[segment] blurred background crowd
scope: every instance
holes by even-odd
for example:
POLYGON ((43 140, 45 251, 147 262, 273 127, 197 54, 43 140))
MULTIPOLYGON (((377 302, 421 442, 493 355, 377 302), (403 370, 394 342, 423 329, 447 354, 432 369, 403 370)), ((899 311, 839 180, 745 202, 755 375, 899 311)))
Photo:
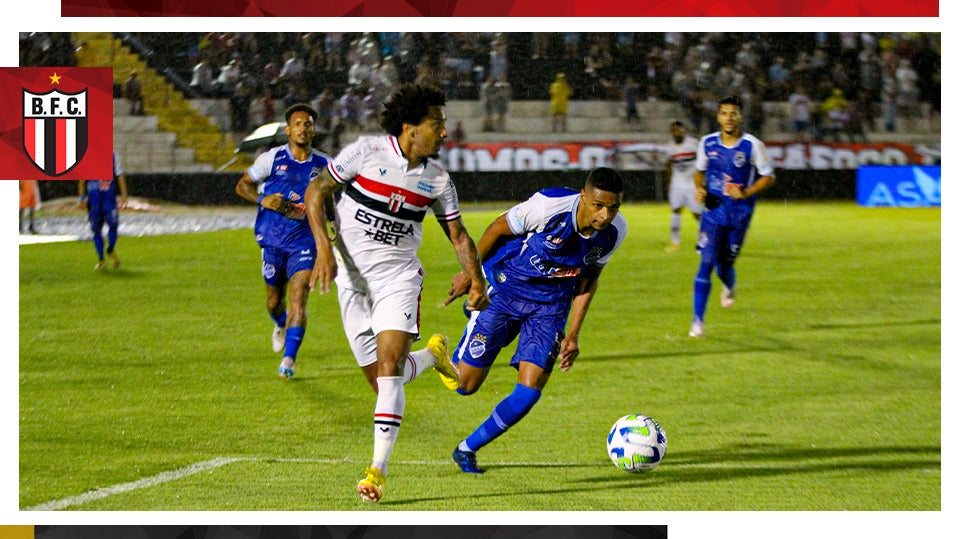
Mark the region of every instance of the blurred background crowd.
MULTIPOLYGON (((790 123, 802 137, 855 139, 866 131, 897 132, 897 115, 931 115, 940 114, 940 34, 855 32, 621 33, 558 32, 548 33, 416 33, 404 32, 330 33, 126 33, 123 40, 190 97, 229 99, 232 131, 241 132, 278 118, 286 105, 309 101, 319 112, 322 129, 373 130, 379 104, 399 82, 431 82, 443 88, 451 100, 479 100, 486 115, 483 130, 500 131, 511 100, 550 100, 550 85, 562 72, 570 88, 570 100, 621 100, 625 129, 637 129, 636 106, 647 101, 678 102, 694 133, 708 129, 719 97, 733 93, 742 96, 747 130, 760 135, 765 121, 762 101, 790 102, 790 123)), ((23 33, 20 37, 20 65, 68 65, 73 47, 69 34, 23 33)))

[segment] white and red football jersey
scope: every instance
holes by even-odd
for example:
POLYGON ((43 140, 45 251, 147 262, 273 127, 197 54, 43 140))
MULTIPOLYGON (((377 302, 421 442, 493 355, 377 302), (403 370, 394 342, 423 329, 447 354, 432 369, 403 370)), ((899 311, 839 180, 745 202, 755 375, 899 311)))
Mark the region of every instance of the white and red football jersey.
POLYGON ((671 164, 671 171, 670 186, 671 190, 676 189, 682 189, 695 190, 694 178, 696 154, 699 140, 690 136, 685 136, 682 142, 678 143, 674 142, 672 138, 668 144, 663 147, 671 164))
POLYGON ((337 206, 341 239, 338 243, 340 262, 348 270, 338 272, 337 286, 358 289, 416 276, 423 269, 416 253, 422 242, 422 223, 428 209, 432 209, 438 221, 451 221, 461 217, 456 190, 447 172, 436 160, 428 159, 409 171, 408 160, 402 153, 396 137, 389 135, 363 136, 342 150, 327 166, 334 179, 343 186, 343 194, 337 206))

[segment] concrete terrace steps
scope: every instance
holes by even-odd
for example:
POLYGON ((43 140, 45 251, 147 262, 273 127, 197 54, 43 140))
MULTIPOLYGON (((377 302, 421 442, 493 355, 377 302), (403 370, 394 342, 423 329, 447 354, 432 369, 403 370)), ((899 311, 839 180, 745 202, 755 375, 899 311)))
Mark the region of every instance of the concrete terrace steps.
MULTIPOLYGON (((127 134, 147 130, 168 132, 175 135, 175 149, 159 148, 149 144, 145 153, 155 157, 142 163, 149 169, 143 172, 162 172, 185 169, 212 170, 234 159, 234 140, 222 132, 215 121, 201 114, 174 88, 118 39, 106 32, 74 33, 75 42, 79 44, 77 55, 78 65, 114 67, 114 83, 122 84, 132 70, 137 70, 143 83, 144 105, 147 116, 117 122, 116 117, 129 117, 129 103, 122 99, 114 100, 115 138, 118 143, 118 151, 126 138, 127 153, 136 152, 135 138, 127 134), (163 155, 169 155, 168 163, 163 161, 163 155)), ((248 164, 248 158, 242 158, 226 169, 232 172, 244 171, 248 164)), ((124 162, 136 166, 138 161, 125 158, 124 162)), ((134 170, 130 165, 127 170, 134 170)))

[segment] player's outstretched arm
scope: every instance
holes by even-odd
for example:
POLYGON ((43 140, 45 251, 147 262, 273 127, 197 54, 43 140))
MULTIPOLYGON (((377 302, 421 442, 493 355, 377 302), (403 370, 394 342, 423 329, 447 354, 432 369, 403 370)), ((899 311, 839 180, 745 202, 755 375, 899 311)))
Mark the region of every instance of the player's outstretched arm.
POLYGON ((128 205, 128 195, 127 184, 126 180, 125 175, 121 174, 117 177, 117 181, 121 196, 120 207, 125 209, 128 205))
POLYGON ((87 208, 86 182, 87 180, 78 180, 78 187, 79 205, 82 210, 87 208))
MULTIPOLYGON (((441 221, 440 225, 451 242, 457 255, 458 261, 469 279, 469 293, 467 303, 467 310, 484 310, 490 304, 486 292, 486 284, 482 274, 480 260, 477 247, 464 226, 461 218, 448 221, 441 221)), ((449 295, 457 292, 452 288, 444 305, 448 304, 465 292, 460 292, 455 296, 449 295)))
POLYGON ((333 179, 328 170, 324 169, 308 186, 305 193, 305 205, 307 216, 317 249, 317 258, 309 282, 310 291, 315 290, 318 284, 320 293, 329 293, 331 283, 336 275, 336 263, 332 250, 332 245, 327 228, 328 217, 327 212, 332 200, 333 194, 338 187, 337 182, 333 179))
POLYGON ((699 204, 703 204, 705 201, 707 192, 704 172, 698 170, 694 172, 694 181, 696 190, 695 199, 699 204))
POLYGON ((558 359, 560 369, 565 372, 572 367, 580 352, 578 341, 583 322, 590 304, 598 288, 599 277, 603 267, 591 266, 585 267, 578 282, 572 303, 568 326, 567 334, 561 343, 561 348, 558 359))

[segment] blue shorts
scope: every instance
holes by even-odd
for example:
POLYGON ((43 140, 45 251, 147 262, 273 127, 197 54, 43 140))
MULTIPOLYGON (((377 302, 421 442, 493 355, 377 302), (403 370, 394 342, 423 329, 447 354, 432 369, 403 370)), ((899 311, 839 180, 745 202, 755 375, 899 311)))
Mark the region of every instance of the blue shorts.
POLYGON ((108 193, 102 193, 98 191, 91 191, 88 196, 87 201, 88 219, 95 230, 105 224, 112 228, 116 228, 118 224, 118 218, 117 203, 115 195, 108 193))
POLYGON ((551 304, 535 303, 507 296, 493 291, 490 295, 490 305, 485 311, 473 311, 464 333, 453 355, 453 363, 463 362, 475 368, 490 368, 502 348, 508 345, 519 335, 519 344, 510 364, 516 369, 520 361, 530 362, 542 368, 547 372, 551 372, 559 352, 570 307, 569 303, 551 304))
POLYGON ((722 263, 726 265, 732 265, 740 253, 747 232, 746 228, 723 226, 702 218, 699 238, 697 245, 697 250, 701 254, 702 262, 710 264, 722 263))
POLYGON ((309 248, 305 249, 285 250, 269 247, 262 247, 262 274, 267 285, 278 287, 282 286, 296 273, 303 270, 312 271, 314 266, 316 255, 315 249, 309 248))

